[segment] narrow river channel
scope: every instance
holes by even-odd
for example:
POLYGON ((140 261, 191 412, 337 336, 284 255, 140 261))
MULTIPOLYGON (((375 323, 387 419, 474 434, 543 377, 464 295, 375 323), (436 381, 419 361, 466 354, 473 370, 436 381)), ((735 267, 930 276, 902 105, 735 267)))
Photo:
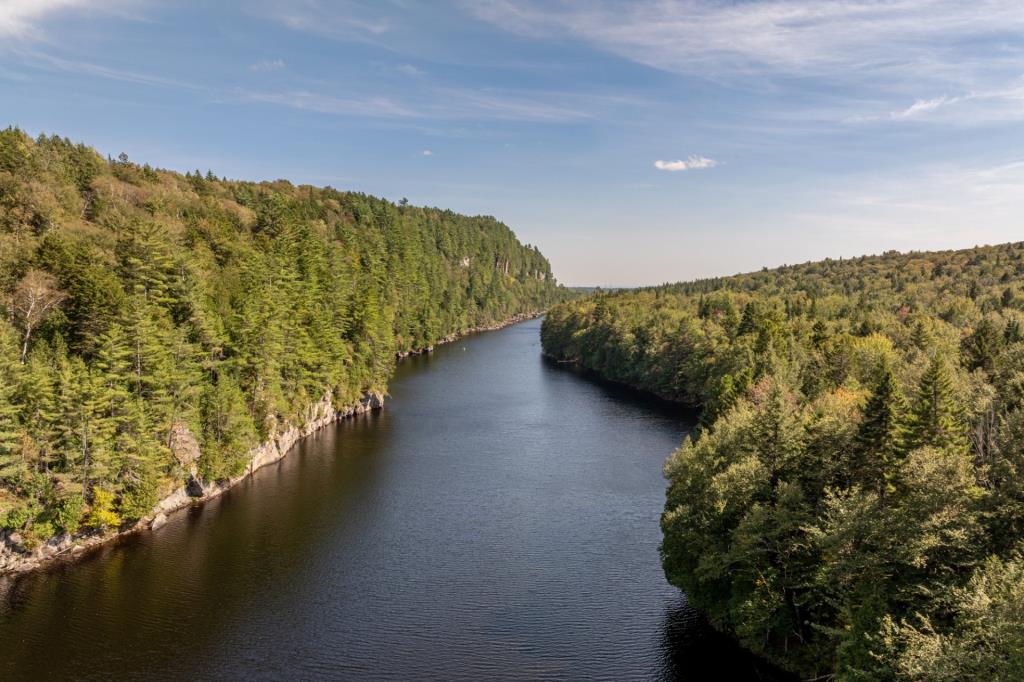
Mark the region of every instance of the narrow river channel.
POLYGON ((666 584, 658 561, 659 515, 663 502, 662 461, 681 441, 690 423, 682 411, 609 387, 541 359, 537 320, 465 339, 400 363, 385 410, 330 427, 300 443, 290 455, 204 507, 179 513, 164 527, 100 551, 81 562, 0 584, 0 679, 240 680, 387 679, 573 679, 758 680, 783 678, 707 630, 679 592, 666 584))

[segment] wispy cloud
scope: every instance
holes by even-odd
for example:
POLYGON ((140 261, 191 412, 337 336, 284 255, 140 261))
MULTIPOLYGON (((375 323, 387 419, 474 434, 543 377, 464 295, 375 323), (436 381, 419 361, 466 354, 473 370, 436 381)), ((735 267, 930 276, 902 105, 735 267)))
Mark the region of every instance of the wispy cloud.
POLYGON ((792 224, 820 230, 824 226, 836 233, 853 233, 902 242, 906 248, 921 248, 970 245, 981 240, 1004 241, 1018 238, 1019 217, 1024 209, 1024 160, 1013 159, 995 164, 950 163, 926 165, 907 172, 878 174, 874 173, 843 178, 843 187, 830 190, 827 185, 814 190, 824 204, 820 209, 798 212, 792 216, 792 224))
POLYGON ((271 60, 265 59, 254 63, 249 66, 249 70, 260 72, 267 72, 280 71, 286 69, 286 62, 282 59, 273 59, 271 60))
POLYGON ((423 157, 424 156, 433 156, 434 152, 432 150, 428 149, 424 149, 422 152, 423 157))
POLYGON ((266 91, 236 90, 236 97, 242 101, 263 103, 326 114, 392 119, 480 120, 549 123, 574 121, 587 118, 585 111, 574 107, 571 102, 561 103, 556 96, 545 93, 447 88, 429 88, 397 97, 389 95, 339 96, 311 90, 266 91))
POLYGON ((412 118, 421 117, 421 113, 389 98, 375 96, 359 98, 353 97, 340 97, 302 90, 279 92, 263 92, 240 90, 235 93, 240 101, 278 105, 295 109, 320 113, 350 116, 396 118, 412 118))
POLYGON ((86 61, 59 58, 55 56, 34 50, 18 52, 26 65, 44 70, 72 73, 149 86, 168 87, 195 90, 202 90, 205 88, 188 82, 140 72, 113 68, 86 61))
POLYGON ((636 61, 671 71, 701 73, 711 67, 718 72, 759 70, 766 67, 791 74, 829 74, 856 68, 915 71, 930 67, 955 66, 951 62, 963 40, 1001 36, 1009 40, 1024 27, 1024 6, 1016 0, 976 0, 968 4, 955 0, 772 0, 754 3, 731 3, 700 1, 614 3, 603 0, 565 0, 558 2, 491 0, 473 0, 464 4, 475 16, 516 32, 532 35, 567 33, 636 61))
POLYGON ((957 102, 960 98, 952 98, 945 96, 941 96, 933 99, 918 99, 908 107, 902 110, 889 113, 891 119, 903 119, 914 118, 935 110, 943 106, 957 102))
POLYGON ((704 169, 711 168, 719 164, 716 160, 697 155, 692 155, 684 160, 676 160, 672 161, 658 160, 654 161, 654 167, 658 169, 673 172, 704 169))
POLYGON ((843 123, 874 123, 888 121, 926 121, 964 127, 1019 121, 1024 118, 1024 81, 1019 80, 993 89, 971 92, 955 96, 944 95, 932 98, 919 98, 910 105, 884 113, 860 113, 844 117, 843 123))
POLYGON ((76 10, 94 12, 118 12, 130 4, 136 4, 131 0, 0 0, 0 37, 12 40, 35 40, 43 37, 42 23, 66 11, 76 10))
POLYGON ((394 26, 391 19, 380 12, 380 8, 373 2, 369 6, 350 0, 336 0, 327 4, 317 0, 303 0, 284 2, 272 0, 262 0, 249 9, 255 13, 290 29, 342 40, 375 43, 378 37, 392 30, 394 26))
POLYGON ((412 77, 417 77, 425 75, 425 72, 419 68, 411 64, 402 64, 396 67, 396 71, 404 75, 412 77))

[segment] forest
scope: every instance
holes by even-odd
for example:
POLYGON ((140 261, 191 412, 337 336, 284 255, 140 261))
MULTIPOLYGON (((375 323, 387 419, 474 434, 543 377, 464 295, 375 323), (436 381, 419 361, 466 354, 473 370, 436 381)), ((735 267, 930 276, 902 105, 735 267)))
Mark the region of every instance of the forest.
POLYGON ((665 574, 715 626, 757 653, 806 679, 875 680, 1015 680, 1024 677, 1024 293, 1024 243, 929 253, 896 253, 785 266, 753 273, 593 296, 554 305, 542 324, 542 344, 547 355, 591 369, 603 376, 700 409, 699 424, 664 465, 668 486, 662 521, 662 560, 665 574))
POLYGON ((176 173, 132 162, 123 154, 112 160, 58 135, 33 138, 13 127, 0 132, 0 477, 0 533, 29 550, 57 534, 107 532, 148 514, 160 497, 181 486, 193 473, 202 481, 218 481, 243 473, 252 447, 299 420, 307 406, 328 396, 339 409, 386 385, 400 353, 426 348, 446 336, 540 310, 569 293, 556 284, 548 262, 536 247, 521 244, 510 229, 491 217, 470 217, 349 192, 278 182, 234 182, 207 172, 176 173), (199 450, 198 461, 182 461, 174 447, 176 439, 199 450))

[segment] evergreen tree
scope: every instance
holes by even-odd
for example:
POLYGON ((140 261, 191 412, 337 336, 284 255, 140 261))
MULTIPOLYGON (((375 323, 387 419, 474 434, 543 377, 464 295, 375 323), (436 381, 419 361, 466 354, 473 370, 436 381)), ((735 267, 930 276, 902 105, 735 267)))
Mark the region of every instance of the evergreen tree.
POLYGON ((993 323, 987 318, 983 318, 972 333, 964 339, 961 345, 961 351, 965 365, 969 370, 982 369, 990 373, 993 369, 995 360, 1001 349, 1003 339, 993 323))
POLYGON ((957 405, 952 382, 947 365, 940 356, 936 356, 923 376, 920 383, 917 397, 911 412, 909 434, 909 444, 913 447, 931 446, 938 448, 948 448, 961 449, 967 446, 966 434, 962 419, 962 411, 957 405))
POLYGON ((782 475, 800 460, 804 441, 804 432, 797 413, 787 398, 778 379, 772 379, 768 393, 756 415, 752 427, 752 444, 759 457, 771 474, 770 487, 774 488, 782 475))
POLYGON ((906 452, 906 431, 905 422, 907 406, 891 367, 887 363, 882 369, 880 378, 865 406, 856 437, 857 450, 851 475, 852 479, 879 493, 881 500, 891 488, 897 460, 906 452))
POLYGON ((16 484, 25 472, 26 464, 23 455, 23 441, 24 435, 19 418, 19 410, 15 393, 15 382, 14 373, 17 366, 13 358, 0 354, 0 481, 5 481, 12 485, 16 484))

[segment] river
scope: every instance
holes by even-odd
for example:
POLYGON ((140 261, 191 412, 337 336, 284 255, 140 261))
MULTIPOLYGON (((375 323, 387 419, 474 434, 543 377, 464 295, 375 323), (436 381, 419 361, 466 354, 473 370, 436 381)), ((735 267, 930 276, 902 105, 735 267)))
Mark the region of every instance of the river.
POLYGON ((666 583, 658 561, 659 515, 663 502, 662 461, 681 441, 691 423, 682 411, 595 381, 541 359, 538 319, 462 340, 400 363, 385 410, 331 426, 300 443, 290 455, 202 507, 177 513, 166 526, 100 550, 81 562, 0 583, 0 679, 286 680, 329 679, 595 679, 732 680, 783 679, 705 627, 679 592, 666 583))

